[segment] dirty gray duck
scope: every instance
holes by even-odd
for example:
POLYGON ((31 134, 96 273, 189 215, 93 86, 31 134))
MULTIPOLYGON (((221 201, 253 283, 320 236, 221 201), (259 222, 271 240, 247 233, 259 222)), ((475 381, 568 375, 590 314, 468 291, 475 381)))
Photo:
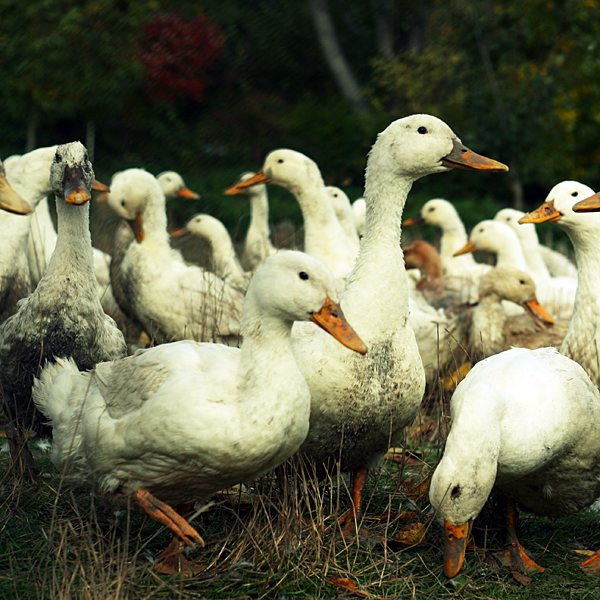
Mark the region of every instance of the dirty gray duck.
POLYGON ((89 222, 89 201, 95 176, 85 148, 79 141, 58 146, 50 171, 50 183, 55 193, 58 222, 58 237, 56 247, 44 275, 33 293, 19 303, 18 312, 0 325, 0 391, 8 418, 7 432, 16 469, 27 478, 34 480, 37 472, 32 456, 24 442, 22 433, 24 429, 31 428, 39 435, 51 435, 51 428, 44 423, 45 419, 36 409, 31 399, 33 380, 47 362, 54 362, 57 357, 72 358, 81 370, 90 370, 99 362, 110 361, 126 356, 126 345, 122 334, 111 317, 104 314, 96 289, 89 222))

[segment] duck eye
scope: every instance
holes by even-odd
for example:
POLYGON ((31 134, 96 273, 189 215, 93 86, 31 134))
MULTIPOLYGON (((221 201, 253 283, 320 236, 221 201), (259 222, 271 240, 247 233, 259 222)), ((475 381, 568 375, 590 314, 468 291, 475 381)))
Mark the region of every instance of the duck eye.
POLYGON ((306 272, 302 271, 299 274, 300 279, 304 280, 308 280, 309 279, 309 275, 306 272))
POLYGON ((125 200, 122 200, 121 202, 121 206, 125 206, 125 200))
POLYGON ((458 497, 460 495, 461 491, 460 486, 456 485, 451 491, 451 498, 454 499, 458 497))
POLYGON ((520 280, 519 281, 520 284, 524 284, 526 283, 525 280, 522 279, 520 280))
POLYGON ((280 164, 281 164, 285 161, 283 159, 279 159, 277 162, 280 164))
POLYGON ((577 193, 576 191, 571 194, 573 197, 579 196, 578 195, 578 191, 577 193))
POLYGON ((428 133, 428 131, 426 127, 422 126, 417 129, 419 130, 417 130, 419 134, 424 134, 428 133))

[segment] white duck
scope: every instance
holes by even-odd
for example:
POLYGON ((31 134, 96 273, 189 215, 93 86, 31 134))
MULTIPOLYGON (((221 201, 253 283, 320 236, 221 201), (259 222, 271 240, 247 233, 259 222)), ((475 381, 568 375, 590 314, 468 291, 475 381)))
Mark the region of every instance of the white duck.
POLYGON ((237 188, 245 188, 261 183, 273 183, 284 187, 295 196, 301 208, 304 222, 304 251, 323 260, 343 287, 343 283, 353 267, 356 253, 337 218, 327 193, 321 173, 316 163, 302 153, 287 149, 277 149, 268 154, 260 171, 251 178, 237 184, 237 188))
POLYGON ((201 197, 195 192, 194 192, 187 187, 181 175, 174 171, 164 171, 156 177, 164 194, 167 199, 175 198, 198 199, 201 197))
MULTIPOLYGON (((27 256, 32 287, 35 287, 41 279, 53 253, 56 244, 57 234, 51 216, 47 197, 43 197, 38 203, 34 213, 31 217, 27 248, 27 256)), ((115 314, 117 307, 110 286, 109 268, 111 259, 110 255, 94 247, 93 248, 94 270, 97 281, 97 291, 104 309, 109 314, 115 314)), ((42 176, 48 172, 58 146, 37 149, 37 162, 32 165, 29 154, 25 155, 24 164, 29 168, 37 167, 41 169, 42 176)), ((8 158, 6 164, 9 177, 16 177, 25 178, 23 183, 27 185, 26 179, 28 175, 20 163, 22 156, 16 155, 8 158), (13 168, 17 169, 13 175, 13 168)), ((93 189, 103 191, 107 188, 95 180, 93 189)), ((47 193, 51 192, 46 184, 47 193)))
MULTIPOLYGON (((59 231, 56 247, 44 275, 33 293, 19 304, 18 312, 0 325, 0 383, 9 417, 18 428, 31 427, 39 434, 50 434, 49 430, 31 402, 31 386, 41 364, 57 357, 70 357, 81 369, 91 369, 99 362, 126 356, 126 345, 122 334, 111 317, 107 316, 102 309, 96 290, 89 225, 89 202, 94 175, 85 147, 77 141, 56 147, 54 160, 50 168, 49 181, 55 192, 59 231)), ((33 477, 35 470, 30 456, 24 456, 31 463, 22 466, 33 477)))
POLYGON ((127 169, 112 180, 108 203, 117 213, 132 224, 137 239, 126 248, 118 272, 110 273, 119 279, 119 284, 115 287, 123 290, 134 317, 149 335, 161 341, 169 341, 181 339, 237 341, 243 294, 215 275, 197 266, 185 263, 179 251, 173 249, 170 245, 165 208, 165 197, 155 177, 142 169, 127 169))
MULTIPOLYGON (((249 271, 254 271, 262 265, 267 257, 277 252, 271 241, 271 236, 269 224, 269 208, 266 184, 259 184, 244 188, 240 188, 237 183, 225 190, 224 194, 229 195, 244 194, 250 199, 250 221, 245 240, 242 262, 249 271)), ((240 177, 238 183, 244 182, 254 176, 254 172, 244 172, 240 177)))
POLYGON ((352 206, 346 192, 335 186, 326 186, 326 191, 329 196, 337 218, 356 252, 358 255, 359 245, 359 235, 357 229, 352 206))
POLYGON ((495 215, 494 220, 502 221, 510 226, 518 235, 525 257, 529 272, 536 281, 540 281, 552 277, 556 278, 563 277, 563 275, 556 275, 550 272, 545 257, 553 257, 549 260, 568 265, 567 272, 570 274, 564 276, 577 279, 577 273, 575 265, 569 261, 567 257, 539 243, 539 239, 535 227, 534 223, 519 224, 519 220, 526 214, 522 211, 511 208, 503 208, 495 215))
POLYGON ((220 345, 182 341, 140 351, 125 359, 100 365, 92 372, 82 374, 70 360, 46 367, 34 389, 35 404, 50 418, 55 433, 51 458, 70 483, 87 486, 104 494, 129 496, 155 519, 165 523, 174 534, 173 544, 162 554, 157 569, 164 572, 194 567, 178 564, 177 555, 184 543, 203 542, 197 532, 165 502, 181 510, 185 504, 208 498, 215 491, 255 478, 289 458, 303 442, 309 427, 310 392, 293 356, 289 337, 294 320, 312 320, 356 352, 366 352, 365 346, 343 319, 340 308, 329 297, 335 298, 335 282, 323 262, 306 254, 289 251, 271 256, 252 278, 243 306, 242 327, 244 338, 241 350, 220 345))
POLYGON ((211 255, 212 271, 229 284, 240 289, 245 292, 247 288, 252 274, 244 271, 237 257, 230 235, 223 223, 210 215, 200 213, 191 217, 183 228, 171 232, 171 237, 179 237, 188 233, 207 240, 211 249, 211 255))
POLYGON ((536 292, 541 302, 555 318, 571 318, 577 287, 577 280, 569 278, 544 278, 537 280, 529 270, 519 238, 511 226, 504 222, 492 220, 484 220, 477 224, 471 232, 469 242, 456 254, 471 252, 478 250, 491 252, 496 254, 496 266, 511 267, 530 273, 536 284, 536 292))
POLYGON ((409 324, 408 284, 400 245, 402 214, 407 195, 414 181, 426 175, 445 172, 454 167, 487 170, 508 170, 503 164, 469 152, 444 122, 430 115, 414 115, 393 122, 378 137, 369 155, 365 178, 366 223, 356 264, 346 283, 341 300, 344 311, 352 315, 353 325, 370 349, 366 357, 358 357, 336 347, 314 327, 295 327, 292 343, 297 362, 308 383, 312 398, 311 427, 301 451, 318 465, 339 463, 341 470, 353 472, 353 508, 346 522, 346 532, 351 533, 354 513, 359 514, 362 489, 368 470, 380 463, 391 442, 397 439, 402 429, 413 420, 424 393, 425 381, 423 366, 413 331, 409 324))
MULTIPOLYGON (((595 194, 587 185, 574 181, 564 181, 554 186, 542 206, 521 218, 523 222, 541 223, 547 221, 556 221, 559 226, 566 231, 574 247, 578 272, 578 283, 574 309, 568 331, 561 347, 561 353, 578 362, 585 370, 596 385, 600 385, 600 367, 598 359, 600 346, 600 255, 598 251, 598 233, 600 229, 600 214, 579 214, 573 211, 573 206, 595 194)), ((591 199, 587 205, 594 205, 591 199)))
POLYGON ((437 198, 428 201, 424 204, 419 214, 404 221, 403 226, 409 226, 421 223, 426 223, 441 228, 442 232, 440 243, 440 254, 445 275, 467 277, 476 280, 490 269, 490 265, 477 264, 471 254, 456 256, 456 252, 466 245, 468 238, 464 225, 454 205, 445 199, 437 198))
MULTIPOLYGON (((499 492, 507 498, 508 551, 502 558, 518 568, 530 572, 544 570, 526 555, 515 533, 516 502, 537 514, 553 517, 569 515, 593 503, 600 494, 600 393, 580 365, 550 348, 531 350, 514 348, 478 363, 458 386, 451 402, 452 424, 443 456, 431 479, 430 500, 446 533, 444 571, 448 577, 454 577, 460 570, 471 525, 491 493, 499 492)), ((582 568, 600 573, 599 554, 581 564, 582 568)))

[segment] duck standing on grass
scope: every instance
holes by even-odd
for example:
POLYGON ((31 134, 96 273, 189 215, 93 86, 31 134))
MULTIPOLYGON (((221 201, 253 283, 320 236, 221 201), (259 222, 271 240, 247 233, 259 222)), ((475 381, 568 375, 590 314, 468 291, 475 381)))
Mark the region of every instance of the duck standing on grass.
POLYGON ((333 277, 321 260, 302 253, 290 251, 271 256, 254 275, 244 300, 241 325, 244 340, 241 350, 217 344, 182 341, 140 351, 125 359, 98 365, 93 372, 80 372, 71 359, 48 365, 34 386, 35 403, 50 419, 55 433, 51 458, 70 483, 87 486, 111 497, 127 495, 152 518, 164 523, 174 534, 173 542, 161 556, 156 568, 160 573, 198 569, 182 560, 181 552, 185 544, 203 543, 199 535, 178 512, 184 512, 188 505, 232 484, 252 480, 292 456, 307 435, 310 410, 310 391, 296 364, 289 339, 294 320, 313 321, 352 351, 364 354, 367 348, 346 322, 340 308, 329 298, 336 298, 333 277))
MULTIPOLYGON (((366 222, 358 257, 345 285, 341 300, 343 310, 369 348, 369 353, 364 357, 342 352, 314 327, 304 323, 295 325, 292 343, 295 357, 310 389, 312 408, 309 435, 299 451, 321 471, 337 467, 353 474, 352 492, 353 506, 342 520, 344 534, 353 535, 358 531, 362 493, 368 470, 380 464, 389 448, 399 437, 404 427, 413 421, 422 400, 425 388, 425 374, 414 333, 409 321, 409 301, 408 284, 401 246, 402 211, 413 182, 429 174, 446 172, 455 167, 473 170, 506 171, 505 165, 474 153, 466 148, 446 123, 430 115, 413 115, 393 122, 380 134, 369 154, 365 177, 366 222)), ((284 156, 275 151, 267 156, 266 165, 284 156)))
POLYGON ((55 192, 58 221, 58 237, 54 253, 43 276, 34 292, 19 304, 18 312, 0 325, 0 386, 8 419, 7 433, 11 444, 11 452, 19 470, 33 480, 37 471, 30 452, 18 433, 25 428, 31 428, 40 435, 48 435, 52 432, 30 399, 33 380, 42 365, 59 357, 71 358, 81 369, 91 369, 99 362, 126 356, 126 345, 122 334, 111 317, 104 313, 96 289, 89 224, 89 201, 95 176, 85 148, 79 141, 57 147, 50 171, 50 183, 55 192))
MULTIPOLYGON (((478 363, 458 386, 451 400, 452 424, 443 455, 433 475, 430 488, 430 500, 445 533, 444 572, 450 578, 456 576, 462 567, 466 546, 473 522, 491 494, 500 494, 504 499, 508 537, 508 550, 499 556, 502 563, 529 573, 544 570, 526 554, 516 535, 516 502, 539 516, 558 517, 570 515, 592 504, 600 495, 600 393, 580 365, 551 348, 533 350, 513 348, 478 363)), ((600 574, 600 551, 579 565, 588 572, 600 574)))

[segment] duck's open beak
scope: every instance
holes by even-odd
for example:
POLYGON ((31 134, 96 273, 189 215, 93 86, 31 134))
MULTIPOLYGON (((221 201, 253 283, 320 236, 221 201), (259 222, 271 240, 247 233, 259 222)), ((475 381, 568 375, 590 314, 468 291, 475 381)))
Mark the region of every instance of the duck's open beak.
POLYGON ((347 321, 344 316, 340 306, 334 302, 327 296, 326 300, 322 307, 318 312, 311 315, 310 320, 326 331, 346 347, 363 355, 367 353, 367 347, 347 321))
POLYGON ((473 253, 477 251, 477 249, 474 244, 470 241, 468 241, 464 246, 453 254, 453 256, 457 256, 462 255, 468 253, 473 253))
POLYGON ((259 170, 257 173, 248 179, 242 182, 238 182, 226 190, 225 189, 224 194, 231 195, 242 193, 249 187, 256 185, 265 183, 269 183, 271 180, 267 177, 259 170))
POLYGON ((135 236, 138 243, 144 242, 143 218, 142 213, 138 212, 134 220, 127 220, 127 222, 133 230, 135 236))
POLYGON ((425 222, 425 220, 420 214, 413 217, 406 219, 402 224, 403 227, 410 226, 423 223, 425 222))
POLYGON ((183 198, 190 199, 199 199, 200 195, 194 192, 185 186, 181 188, 176 192, 176 196, 183 198))
POLYGON ((550 325, 554 324, 553 318, 539 302, 534 294, 530 300, 522 303, 522 306, 540 328, 544 330, 550 325))
POLYGON ((33 212, 33 208, 11 187, 6 178, 4 167, 0 167, 0 208, 9 212, 22 215, 26 215, 33 212))
POLYGON ((66 202, 77 205, 82 205, 91 199, 91 194, 84 182, 82 170, 78 167, 73 168, 66 168, 63 181, 64 181, 64 197, 66 202))
POLYGON ((557 211, 554 205, 554 200, 547 201, 535 210, 528 213, 518 220, 518 224, 531 223, 553 222, 560 220, 562 216, 560 212, 557 211))
POLYGON ((600 192, 586 199, 582 200, 575 204, 572 208, 574 212, 595 212, 600 211, 600 192))
POLYGON ((459 573, 464 561, 467 543, 471 532, 473 520, 471 518, 467 523, 460 525, 454 525, 444 519, 444 557, 443 568, 445 575, 449 578, 453 578, 459 573))
POLYGON ((171 237, 180 237, 188 233, 189 231, 186 225, 183 227, 177 230, 175 230, 170 233, 171 237))
POLYGON ((441 161, 444 166, 452 168, 456 168, 472 170, 479 170, 495 172, 505 172, 510 169, 504 164, 473 152, 467 148, 459 140, 453 140, 453 150, 445 157, 441 161))

